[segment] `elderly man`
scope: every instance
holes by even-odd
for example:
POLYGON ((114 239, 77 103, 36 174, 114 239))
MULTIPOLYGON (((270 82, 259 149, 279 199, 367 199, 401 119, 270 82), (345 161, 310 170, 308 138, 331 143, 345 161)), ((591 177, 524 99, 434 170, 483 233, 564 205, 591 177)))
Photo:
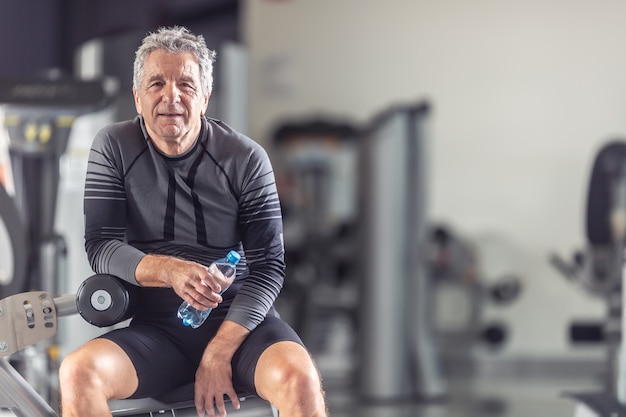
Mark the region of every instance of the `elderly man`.
POLYGON ((222 122, 204 117, 211 93, 214 52, 208 49, 203 38, 181 27, 163 28, 147 36, 137 50, 134 65, 133 90, 138 116, 133 120, 113 124, 98 132, 90 154, 84 197, 86 251, 94 272, 113 274, 141 288, 139 309, 129 326, 90 341, 64 359, 60 372, 63 417, 111 416, 107 400, 156 396, 195 379, 195 402, 198 415, 225 416, 224 396, 240 407, 236 392, 253 393, 271 402, 284 417, 327 415, 320 377, 312 359, 295 332, 278 315, 272 306, 283 284, 284 270, 281 212, 271 164, 265 151, 254 141, 222 122), (223 256, 231 249, 241 253, 235 282, 223 293, 224 277, 206 267, 223 256), (186 328, 176 316, 177 308, 183 300, 200 309, 214 309, 199 329, 186 328))

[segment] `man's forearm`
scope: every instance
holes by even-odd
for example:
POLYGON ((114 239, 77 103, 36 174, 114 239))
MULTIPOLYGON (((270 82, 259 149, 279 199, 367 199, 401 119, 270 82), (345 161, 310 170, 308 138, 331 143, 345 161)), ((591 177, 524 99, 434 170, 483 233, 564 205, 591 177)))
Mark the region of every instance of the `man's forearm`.
POLYGON ((171 278, 177 274, 187 274, 191 267, 190 262, 170 256, 160 255, 152 255, 150 254, 143 257, 137 266, 135 273, 136 280, 141 285, 147 287, 172 287, 171 278))
POLYGON ((218 331, 207 347, 205 354, 211 355, 214 358, 219 358, 230 362, 236 351, 241 345, 249 334, 250 332, 247 328, 235 322, 229 320, 225 320, 220 327, 218 331))

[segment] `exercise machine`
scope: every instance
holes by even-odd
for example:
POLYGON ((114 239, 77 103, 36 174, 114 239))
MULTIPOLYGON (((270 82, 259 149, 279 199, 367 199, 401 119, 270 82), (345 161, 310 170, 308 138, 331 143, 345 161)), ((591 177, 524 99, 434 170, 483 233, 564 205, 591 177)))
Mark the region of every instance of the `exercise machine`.
MULTIPOLYGON (((33 291, 16 294, 0 300, 0 408, 10 409, 17 417, 54 417, 58 415, 54 408, 31 386, 9 362, 8 357, 24 348, 54 337, 58 327, 58 318, 74 314, 79 314, 90 323, 99 327, 108 327, 124 321, 133 315, 136 302, 136 287, 110 275, 104 274, 96 274, 86 279, 81 285, 76 295, 67 295, 54 298, 50 293, 43 291, 33 291)), ((113 416, 173 416, 184 417, 197 416, 193 400, 193 384, 188 384, 157 398, 121 400, 109 401, 113 416)), ((241 395, 241 409, 235 410, 227 400, 227 413, 239 417, 278 417, 277 410, 268 403, 255 396, 241 395)))
POLYGON ((8 194, 4 187, 0 185, 0 246, 3 250, 2 265, 2 275, 3 291, 9 294, 19 293, 22 286, 26 275, 27 263, 26 255, 27 251, 26 235, 22 223, 22 219, 15 206, 12 199, 8 194))
MULTIPOLYGON (((12 176, 11 196, 3 189, 0 193, 0 209, 5 229, 3 235, 8 236, 10 250, 0 254, 2 263, 12 265, 0 285, 0 298, 32 290, 45 291, 53 295, 59 294, 60 284, 67 279, 64 272, 67 268, 67 243, 64 236, 55 230, 56 212, 60 179, 60 160, 67 150, 70 134, 75 121, 81 116, 107 108, 117 93, 117 83, 112 79, 81 80, 59 76, 39 78, 0 80, 0 99, 3 131, 8 139, 8 150, 12 176)), ((52 403, 58 402, 53 396, 56 391, 53 383, 57 365, 59 346, 57 337, 53 337, 45 344, 33 345, 11 357, 12 363, 37 391, 52 403)))
MULTIPOLYGON (((289 271, 277 305, 282 317, 296 330, 309 350, 319 356, 333 352, 332 335, 339 330, 347 340, 356 326, 357 278, 353 272, 356 259, 354 236, 355 222, 355 169, 358 129, 345 121, 327 119, 317 118, 282 123, 273 134, 276 179, 283 215, 286 265, 289 271), (344 319, 349 328, 338 330, 333 325, 338 319, 344 319)), ((349 359, 341 362, 348 366, 349 359)))
POLYGON ((288 263, 291 267, 292 284, 286 285, 283 303, 291 302, 296 310, 295 327, 304 335, 306 345, 320 346, 320 321, 339 315, 355 327, 355 381, 358 396, 365 401, 388 403, 409 400, 438 400, 447 395, 447 385, 441 369, 441 360, 431 317, 433 289, 427 272, 428 218, 428 142, 427 127, 431 109, 429 103, 420 101, 385 109, 364 126, 355 127, 341 121, 315 119, 309 122, 284 124, 275 132, 274 139, 278 156, 277 181, 283 207, 288 263))
POLYGON ((566 262, 554 254, 551 258, 551 263, 570 279, 578 283, 590 293, 604 298, 607 303, 607 315, 604 323, 598 325, 595 330, 576 322, 570 332, 574 339, 588 339, 592 332, 599 339, 607 344, 607 366, 604 388, 595 392, 568 392, 563 395, 577 402, 576 416, 619 417, 626 416, 626 342, 621 339, 626 333, 626 293, 624 285, 626 281, 625 257, 626 229, 626 142, 612 141, 603 146, 596 155, 590 179, 587 199, 586 230, 588 245, 584 252, 575 254, 572 262, 566 262))
MULTIPOLYGON (((13 233, 18 245, 13 252, 13 256, 26 257, 24 269, 16 269, 10 282, 0 284, 0 297, 34 289, 47 291, 53 294, 58 293, 59 276, 65 260, 65 242, 63 236, 54 230, 60 173, 59 159, 66 151, 72 125, 79 116, 104 108, 111 103, 116 93, 116 83, 109 79, 86 81, 60 77, 19 80, 0 80, 0 101, 4 117, 3 124, 9 139, 9 153, 15 192, 12 198, 14 209, 6 207, 3 214, 9 216, 5 224, 22 229, 21 233, 13 233)), ((16 268, 21 264, 14 262, 16 268)))
POLYGON ((499 308, 510 306, 519 299, 524 290, 523 279, 512 271, 507 271, 498 276, 489 276, 485 273, 477 243, 463 235, 448 224, 438 223, 431 226, 429 231, 427 271, 433 293, 431 317, 440 346, 439 350, 448 371, 458 367, 464 371, 474 369, 474 345, 492 352, 503 348, 510 336, 511 332, 507 322, 501 319, 488 318, 484 311, 490 305, 499 308))

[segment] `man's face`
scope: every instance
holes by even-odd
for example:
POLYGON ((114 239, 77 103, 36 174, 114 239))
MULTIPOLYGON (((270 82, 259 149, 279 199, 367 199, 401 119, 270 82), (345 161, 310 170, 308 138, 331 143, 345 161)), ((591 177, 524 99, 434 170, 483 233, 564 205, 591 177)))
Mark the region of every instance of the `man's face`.
POLYGON ((167 154, 174 155, 183 153, 193 144, 199 133, 201 125, 201 116, 205 113, 209 99, 209 94, 203 93, 200 81, 199 65, 191 53, 170 53, 163 50, 156 50, 149 55, 144 64, 144 72, 139 91, 133 89, 137 112, 143 116, 148 132, 158 148, 167 154))

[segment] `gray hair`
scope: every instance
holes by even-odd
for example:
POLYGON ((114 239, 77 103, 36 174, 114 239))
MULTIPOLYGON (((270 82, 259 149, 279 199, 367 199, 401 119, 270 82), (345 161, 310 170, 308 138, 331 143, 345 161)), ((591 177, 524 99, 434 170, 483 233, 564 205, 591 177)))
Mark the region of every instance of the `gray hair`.
POLYGON ((203 93, 207 94, 212 91, 213 79, 213 63, 215 59, 216 53, 208 48, 202 35, 197 35, 193 34, 186 28, 178 26, 172 27, 161 27, 156 32, 148 34, 143 40, 136 52, 133 67, 133 86, 138 92, 143 78, 144 64, 148 56, 156 50, 163 50, 173 53, 182 53, 189 52, 193 54, 199 65, 200 79, 202 86, 203 93))

